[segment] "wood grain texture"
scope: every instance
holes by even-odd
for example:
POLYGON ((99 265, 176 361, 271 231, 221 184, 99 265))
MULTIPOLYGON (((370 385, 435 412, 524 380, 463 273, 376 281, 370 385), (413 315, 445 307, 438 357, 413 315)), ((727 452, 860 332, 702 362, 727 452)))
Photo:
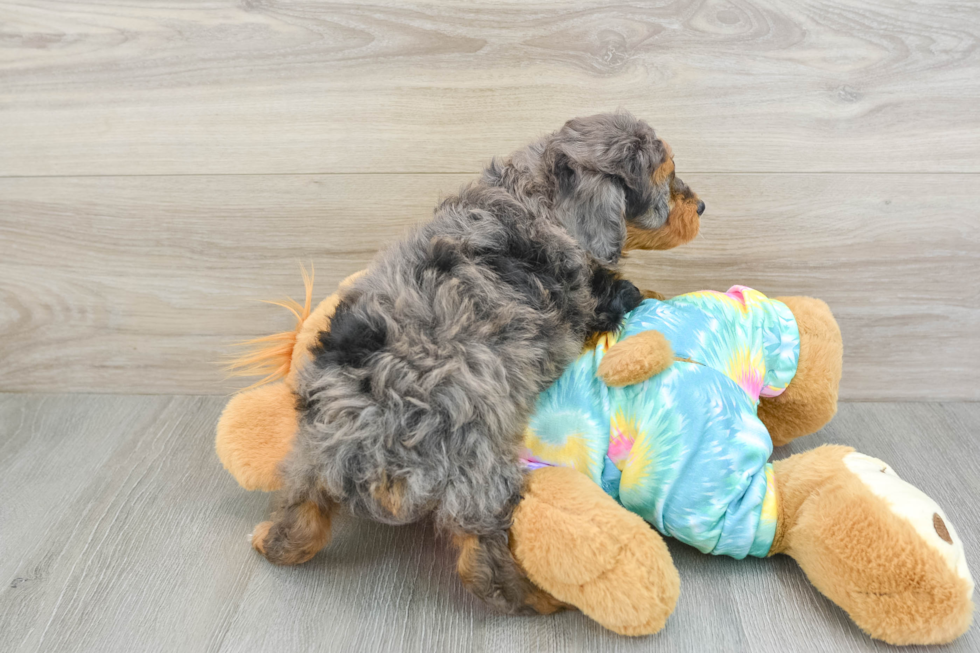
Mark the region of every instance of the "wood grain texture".
POLYGON ((36 0, 0 3, 3 26, 0 36, 0 175, 38 175, 351 172, 472 172, 492 154, 505 153, 574 116, 624 106, 649 119, 673 145, 687 168, 701 172, 800 171, 980 172, 980 47, 980 6, 970 0, 927 2, 744 0, 682 0, 663 2, 536 2, 322 3, 309 0, 200 1, 196 0, 36 0))
MULTIPOLYGON (((229 176, 0 179, 0 389, 11 391, 76 391, 162 393, 224 393, 237 386, 225 381, 218 363, 233 352, 232 343, 292 327, 288 313, 255 300, 302 295, 299 263, 315 264, 317 297, 328 295, 342 278, 366 265, 379 246, 429 216, 440 195, 455 191, 470 175, 277 175, 229 176)), ((671 252, 638 252, 629 258, 625 271, 640 285, 672 295, 703 288, 723 289, 740 282, 772 295, 807 294, 824 298, 839 317, 845 341, 845 399, 980 399, 980 331, 980 218, 973 175, 752 175, 694 174, 685 177, 709 204, 699 239, 671 252)))
MULTIPOLYGON (((671 540, 669 546, 683 583, 680 600, 664 631, 654 637, 630 639, 612 635, 578 613, 522 618, 493 615, 463 590, 453 572, 451 552, 426 524, 394 528, 345 517, 338 519, 333 543, 305 566, 273 568, 251 550, 245 536, 267 513, 267 497, 242 491, 222 469, 212 450, 212 432, 224 400, 219 397, 159 397, 0 394, 0 650, 12 653, 171 651, 236 653, 262 650, 295 651, 534 651, 775 652, 809 650, 835 653, 909 649, 886 647, 865 637, 838 608, 820 595, 790 558, 738 560, 703 555, 671 540)), ((861 404, 844 404, 838 417, 821 433, 797 441, 775 454, 781 457, 828 442, 849 444, 891 463, 898 473, 942 504, 965 543, 967 559, 975 570, 980 559, 980 465, 973 449, 980 425, 980 404, 861 404)), ((954 644, 929 650, 968 652, 980 649, 980 630, 976 627, 954 644)))

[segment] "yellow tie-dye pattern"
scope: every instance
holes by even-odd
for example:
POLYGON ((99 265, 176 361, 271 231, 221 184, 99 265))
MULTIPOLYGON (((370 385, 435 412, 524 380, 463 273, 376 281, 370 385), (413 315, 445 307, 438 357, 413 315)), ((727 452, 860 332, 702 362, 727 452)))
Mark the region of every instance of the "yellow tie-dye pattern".
POLYGON ((747 309, 762 305, 770 301, 768 297, 759 291, 749 288, 741 287, 741 293, 747 309))
POLYGON ((539 439, 532 429, 526 429, 524 439, 524 444, 534 457, 540 460, 547 460, 551 464, 570 467, 587 475, 594 479, 598 479, 599 469, 593 469, 595 456, 588 440, 582 433, 571 433, 567 435, 564 443, 560 445, 550 444, 539 439))
POLYGON ((776 523, 778 516, 778 510, 777 495, 773 469, 771 465, 765 468, 766 476, 766 492, 763 501, 761 513, 760 517, 761 521, 768 523, 776 523))
POLYGON ((634 442, 622 471, 620 482, 620 493, 625 492, 642 486, 651 482, 655 475, 655 457, 656 453, 653 446, 653 442, 647 431, 638 429, 634 438, 634 442))
POLYGON ((736 299, 726 294, 715 291, 698 291, 689 293, 682 296, 686 298, 703 299, 708 299, 714 301, 719 301, 726 306, 734 310, 736 310, 744 314, 748 312, 748 307, 744 304, 736 299))
POLYGON ((739 346, 732 353, 729 359, 724 374, 745 389, 755 401, 762 388, 766 367, 762 349, 751 349, 747 346, 739 346))

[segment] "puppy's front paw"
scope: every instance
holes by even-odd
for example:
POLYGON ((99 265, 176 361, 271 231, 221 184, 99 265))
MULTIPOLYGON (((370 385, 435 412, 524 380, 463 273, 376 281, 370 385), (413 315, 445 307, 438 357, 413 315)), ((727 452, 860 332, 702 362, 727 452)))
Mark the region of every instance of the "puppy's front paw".
POLYGON ((614 295, 616 300, 614 304, 615 308, 624 314, 636 308, 643 301, 643 294, 633 283, 625 279, 619 279, 615 285, 615 291, 614 295))
POLYGON ((265 541, 272 526, 273 522, 269 521, 265 521, 256 526, 251 536, 251 544, 254 549, 264 556, 266 556, 265 541))
POLYGON ((598 301, 595 315, 591 325, 591 332, 600 333, 614 331, 618 329, 625 314, 639 306, 643 299, 642 294, 637 287, 628 280, 609 276, 607 284, 603 284, 596 296, 598 301))

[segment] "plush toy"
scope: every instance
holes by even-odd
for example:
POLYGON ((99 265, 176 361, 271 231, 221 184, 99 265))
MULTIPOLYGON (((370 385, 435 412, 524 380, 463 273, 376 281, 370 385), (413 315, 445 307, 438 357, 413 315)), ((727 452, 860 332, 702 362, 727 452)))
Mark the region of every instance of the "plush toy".
MULTIPOLYGON (((972 582, 956 532, 939 506, 919 490, 901 480, 887 464, 843 446, 825 446, 769 464, 772 447, 820 429, 835 414, 842 355, 840 332, 826 304, 804 296, 771 300, 749 288, 735 287, 727 293, 693 293, 668 300, 648 299, 629 315, 619 333, 602 336, 540 397, 526 434, 523 458, 530 469, 525 494, 515 513, 510 535, 511 551, 532 582, 544 591, 535 606, 542 613, 573 606, 618 634, 641 635, 660 631, 677 602, 680 580, 659 530, 705 552, 736 557, 791 555, 818 589, 845 610, 868 635, 895 644, 947 643, 966 631, 972 618, 972 582)), ((351 278, 311 312, 312 280, 306 279, 306 305, 287 304, 298 318, 297 330, 253 341, 261 350, 238 361, 237 372, 267 374, 258 385, 233 397, 218 423, 216 449, 225 467, 245 489, 274 490, 279 486, 277 466, 289 451, 297 426, 294 389, 297 371, 306 364, 351 278)), ((269 522, 262 523, 253 533, 253 546, 260 550, 269 522)), ((468 564, 465 548, 458 564, 468 564)))

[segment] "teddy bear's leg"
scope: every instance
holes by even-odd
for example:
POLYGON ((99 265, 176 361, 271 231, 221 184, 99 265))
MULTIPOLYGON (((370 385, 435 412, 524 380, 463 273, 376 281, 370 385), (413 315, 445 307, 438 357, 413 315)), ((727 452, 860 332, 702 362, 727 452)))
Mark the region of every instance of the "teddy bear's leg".
POLYGON ((887 464, 846 447, 827 445, 774 463, 779 515, 776 535, 770 554, 784 553, 794 557, 816 588, 846 611, 856 624, 871 636, 896 645, 946 643, 961 635, 971 623, 973 582, 966 565, 961 541, 941 508, 920 490, 900 479, 887 464))
POLYGON ((843 347, 839 328, 827 304, 820 300, 808 297, 780 297, 776 298, 788 306, 795 317, 800 334, 800 348, 797 372, 785 391, 777 397, 761 397, 758 409, 758 416, 770 432, 774 445, 780 446, 798 437, 816 432, 836 414, 839 382, 841 378, 843 347))
POLYGON ((532 471, 522 500, 515 511, 510 537, 510 545, 515 557, 533 582, 561 602, 577 608, 606 628, 623 635, 648 635, 662 630, 679 597, 680 579, 663 538, 646 522, 620 505, 584 474, 565 467, 546 467, 532 471))
POLYGON ((247 490, 276 491, 281 485, 278 466, 291 450, 298 424, 295 395, 287 384, 278 382, 249 390, 236 395, 231 399, 220 417, 216 431, 216 451, 226 470, 247 490))

